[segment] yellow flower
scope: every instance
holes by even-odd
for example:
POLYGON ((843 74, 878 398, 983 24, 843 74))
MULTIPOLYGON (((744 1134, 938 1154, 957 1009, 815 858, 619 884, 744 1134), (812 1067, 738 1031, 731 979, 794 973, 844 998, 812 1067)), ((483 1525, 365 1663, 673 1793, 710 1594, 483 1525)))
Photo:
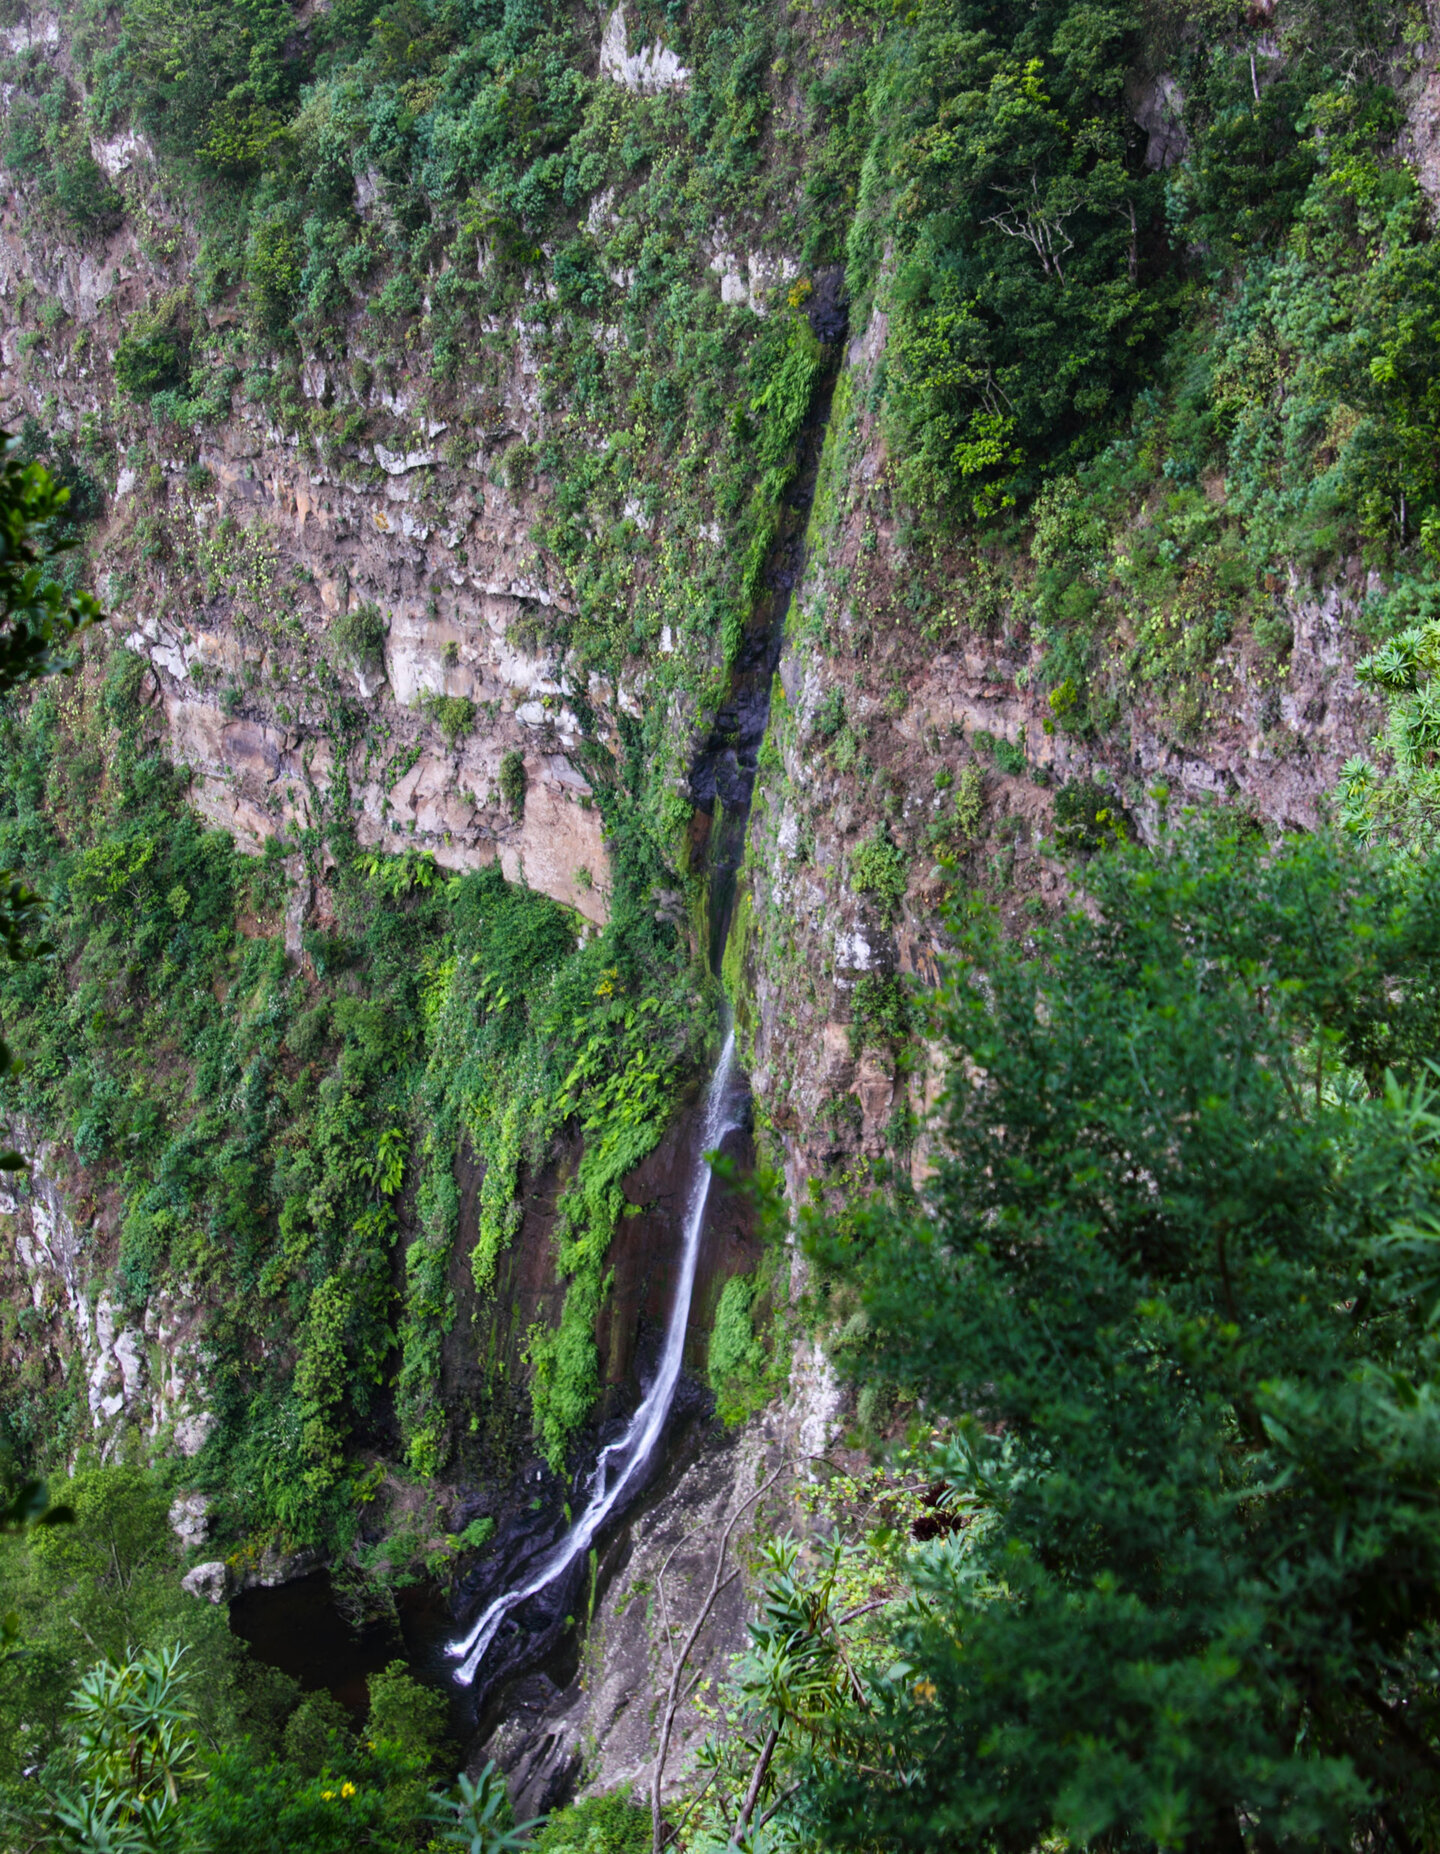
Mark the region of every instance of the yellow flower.
POLYGON ((336 1793, 332 1790, 327 1790, 322 1792, 322 1800, 329 1801, 334 1799, 336 1793))
POLYGON ((937 1690, 935 1684, 927 1679, 921 1679, 915 1683, 914 1691, 917 1699, 924 1703, 929 1703, 935 1699, 937 1690))
POLYGON ((354 1784, 348 1781, 343 1784, 340 1794, 342 1798, 348 1799, 356 1794, 356 1788, 354 1784))

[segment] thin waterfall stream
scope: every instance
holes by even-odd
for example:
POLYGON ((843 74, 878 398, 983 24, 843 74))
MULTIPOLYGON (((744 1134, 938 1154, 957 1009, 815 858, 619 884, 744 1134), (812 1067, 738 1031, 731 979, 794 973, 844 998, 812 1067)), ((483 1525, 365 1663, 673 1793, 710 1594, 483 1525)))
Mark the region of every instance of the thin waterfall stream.
MULTIPOLYGON (((788 608, 803 565, 805 524, 815 488, 845 323, 839 268, 824 275, 807 311, 816 336, 827 344, 833 357, 814 399, 801 439, 798 471, 765 574, 766 595, 754 613, 731 665, 729 691, 690 767, 691 794, 705 822, 704 845, 709 872, 709 964, 718 979, 731 920, 758 767, 788 608)), ((706 1091, 686 1199, 678 1275, 658 1367, 623 1435, 600 1451, 588 1484, 585 1507, 566 1533, 516 1585, 489 1601, 464 1634, 445 1645, 459 1686, 470 1688, 507 1617, 571 1572, 605 1525, 638 1492, 663 1436, 679 1382, 713 1172, 707 1156, 743 1124, 749 1089, 736 1064, 735 1035, 727 1013, 724 1040, 706 1091)))
POLYGON ((744 1095, 736 1073, 734 1028, 728 1028, 706 1094, 692 1176, 687 1195, 679 1271, 657 1372, 623 1435, 600 1451, 591 1477, 586 1506, 567 1533, 527 1579, 490 1602, 464 1636, 447 1645, 450 1658, 462 1658, 454 1678, 462 1685, 469 1686, 506 1615, 562 1577, 589 1549, 593 1539, 643 1473, 663 1432, 680 1374, 705 1214, 713 1175, 708 1156, 740 1124, 744 1095))

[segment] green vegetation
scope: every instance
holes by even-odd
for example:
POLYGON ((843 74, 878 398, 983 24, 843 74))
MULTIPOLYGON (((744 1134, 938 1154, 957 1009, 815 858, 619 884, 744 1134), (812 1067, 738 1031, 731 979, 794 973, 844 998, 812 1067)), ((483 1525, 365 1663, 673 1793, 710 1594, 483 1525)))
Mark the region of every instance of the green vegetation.
POLYGON ((978 6, 928 5, 915 10, 910 29, 885 35, 868 96, 872 130, 849 247, 849 283, 858 297, 875 293, 887 240, 893 240, 892 416, 912 493, 927 502, 962 497, 981 517, 1013 506, 1036 487, 1043 473, 1094 446, 1096 434, 1153 374, 1178 291, 1164 221, 1164 179, 1142 165, 1124 89, 1142 42, 1139 18, 1114 9, 1061 3, 1024 12, 978 6))
MULTIPOLYGON (((455 1313, 445 1278, 459 1203, 453 1172, 462 1140, 486 1161, 474 1270, 487 1292, 520 1218, 515 1196, 521 1164, 539 1165, 572 1115, 587 1132, 585 1158, 564 1208, 559 1264, 570 1288, 558 1333, 535 1336, 534 1423, 557 1464, 587 1417, 596 1382, 593 1328, 623 1176, 661 1136, 681 1080, 700 1058, 708 1030, 676 932, 619 894, 610 928, 579 950, 568 911, 487 871, 443 881, 428 857, 360 856, 343 827, 329 839, 337 855, 335 931, 313 938, 314 979, 288 965, 280 938, 286 887, 276 860, 239 858, 227 837, 201 827, 179 778, 148 745, 131 653, 117 650, 63 709, 43 695, 0 729, 5 795, 0 858, 23 864, 54 898, 49 927, 59 958, 2 975, 8 1021, 23 1034, 29 1064, 9 1085, 12 1106, 64 1134, 78 1162, 109 1181, 123 1207, 113 1289, 130 1315, 178 1293, 205 1298, 217 1428, 197 1466, 231 1536, 352 1539, 363 1493, 348 1454, 356 1427, 367 1421, 398 1326, 400 1438, 418 1473, 436 1474, 455 1444, 437 1396, 439 1347, 455 1313), (256 1374, 251 1353, 261 1334, 286 1334, 294 1369, 256 1374), (395 1306, 392 1255, 398 1243, 405 1255, 404 1305, 395 1306)), ((81 1385, 49 1387, 24 1373, 7 1377, 0 1421, 22 1460, 51 1461, 74 1433, 81 1385)), ((508 1434, 516 1413, 499 1383, 492 1429, 508 1434)))
POLYGON ((1057 844, 1070 851, 1092 851, 1127 834, 1123 814, 1114 793, 1093 780, 1077 779, 1067 783, 1056 792, 1053 814, 1057 844))
POLYGON ((929 1847, 941 1819, 958 1846, 1039 1846, 1047 1836, 1160 1848, 1249 1846, 1239 1824, 1263 1820, 1273 1848, 1347 1848, 1371 1831, 1415 1847, 1432 1840, 1437 1807, 1429 1619, 1440 1572, 1440 1529, 1428 1487, 1432 1446, 1437 1118, 1430 1069, 1440 1042, 1436 870, 1319 837, 1276 848, 1216 823, 1146 852, 1116 852, 1090 865, 1089 901, 1018 949, 979 919, 935 1008, 952 1066, 938 1120, 939 1164, 918 1206, 902 1196, 815 1231, 811 1246, 852 1317, 840 1355, 861 1383, 902 1384, 947 1436, 933 1466, 946 1520, 909 1572, 921 1601, 897 1618, 825 1765, 826 1845, 929 1847))
MULTIPOLYGON (((72 489, 37 460, 23 457, 26 443, 0 432, 0 701, 40 680, 72 670, 76 660, 66 649, 102 615, 94 597, 67 587, 57 575, 57 555, 77 542, 71 517, 72 489)), ((19 963, 41 959, 53 949, 34 935, 44 911, 42 896, 15 872, 14 864, 0 864, 0 946, 7 961, 19 963)), ((0 1150, 0 1171, 21 1171, 27 1163, 18 1152, 0 1150)), ((14 1060, 6 1043, 0 1038, 0 1079, 14 1068, 14 1060)))
POLYGON ((883 828, 859 845, 851 858, 851 884, 856 893, 873 895, 886 915, 895 912, 904 896, 908 881, 907 862, 904 852, 883 828))
POLYGON ((383 663, 384 643, 389 626, 377 605, 370 601, 359 601, 336 617, 329 631, 335 648, 342 657, 360 668, 374 668, 383 663))
POLYGON ((928 828, 925 839, 931 849, 942 857, 958 855, 975 844, 981 835, 985 811, 985 792, 983 776, 976 762, 970 761, 962 766, 957 777, 948 767, 942 767, 935 775, 936 795, 933 820, 928 828))
POLYGON ((93 596, 65 585, 57 555, 78 540, 68 522, 75 496, 74 487, 33 457, 23 457, 24 442, 0 433, 0 696, 7 696, 33 682, 75 667, 68 647, 102 615, 93 596))
POLYGON ((188 307, 184 294, 178 292, 161 303, 153 312, 134 318, 117 345, 113 365, 116 385, 133 399, 150 400, 157 392, 181 390, 189 380, 189 350, 188 307))
POLYGON ((766 1353, 753 1327, 752 1312, 758 1285, 752 1277, 735 1276, 725 1283, 717 1306, 710 1340, 707 1371, 710 1384, 715 1394, 717 1413, 726 1424, 741 1421, 766 1400, 762 1374, 766 1353))
POLYGON ((0 1554, 0 1592, 6 1609, 17 1617, 25 1651, 0 1667, 0 1714, 5 1724, 0 1783, 8 1807, 28 1789, 22 1774, 30 1766, 51 1767, 66 1741, 68 1697, 98 1660, 122 1663, 132 1653, 163 1654, 180 1643, 191 1678, 195 1721, 211 1741, 237 1742, 250 1734, 262 1755, 275 1744, 285 1716, 299 1698, 292 1683, 272 1670, 253 1665, 222 1611, 197 1603, 179 1588, 179 1553, 166 1519, 170 1497, 160 1480, 135 1467, 103 1466, 86 1459, 52 1490, 75 1510, 73 1523, 46 1529, 25 1542, 7 1540, 0 1554))
POLYGON ((7 1727, 0 1763, 0 1804, 7 1837, 47 1851, 88 1850, 95 1854, 283 1854, 295 1848, 337 1854, 358 1844, 392 1854, 458 1843, 476 1854, 502 1854, 515 1843, 505 1789, 492 1770, 446 1797, 431 1789, 431 1772, 448 1763, 446 1698, 421 1687, 397 1664, 372 1677, 363 1731, 327 1693, 303 1696, 290 1678, 252 1662, 222 1612, 180 1590, 177 1547, 165 1519, 170 1494, 141 1469, 88 1461, 64 1489, 75 1504, 74 1522, 11 1544, 0 1559, 0 1591, 24 1618, 26 1647, 0 1664, 0 1713, 7 1727))
POLYGON ((486 1162, 471 1266, 476 1285, 487 1292, 521 1216, 515 1194, 521 1163, 542 1163, 554 1136, 573 1114, 587 1137, 578 1173, 559 1204, 558 1266, 569 1283, 559 1328, 530 1334, 535 1424, 548 1454, 557 1464, 586 1416, 598 1385, 594 1325, 604 1288, 606 1250, 624 1202, 619 1181, 661 1137, 681 1077, 698 1061, 710 1020, 696 1016, 692 974, 675 958, 677 938, 641 912, 618 909, 607 931, 577 951, 566 911, 531 891, 509 887, 493 866, 468 879, 455 901, 453 955, 435 960, 427 986, 428 1059, 416 1099, 428 1169, 419 1200, 424 1233, 407 1251, 407 1297, 399 1394, 416 1471, 434 1473, 445 1419, 435 1400, 438 1348, 450 1297, 443 1281, 459 1205, 448 1165, 462 1132, 486 1162))
POLYGON ((631 1801, 625 1789, 581 1802, 552 1814, 531 1843, 537 1854, 648 1854, 651 1847, 651 1820, 649 1812, 631 1801))
POLYGON ((498 782, 501 795, 513 815, 518 818, 523 811, 527 787, 527 777, 522 753, 513 749, 506 752, 502 757, 499 770, 498 782))
MULTIPOLYGON (((1425 330, 1432 325, 1436 259, 1416 178, 1398 155, 1399 100, 1380 75, 1348 83, 1337 78, 1324 22, 1300 8, 1287 15, 1283 70, 1254 99, 1246 49, 1218 47, 1186 68, 1191 155, 1174 173, 1171 210, 1203 262, 1207 289, 1172 335, 1154 389, 1137 399, 1125 426, 1078 469, 1054 477, 1034 507, 1032 612, 1047 649, 1044 672, 1055 729, 1090 738, 1114 726, 1130 702, 1153 701, 1173 737, 1197 740, 1234 703, 1245 663, 1252 683, 1279 690, 1287 673, 1292 621, 1274 595, 1291 572, 1301 585, 1348 573, 1344 562, 1363 560, 1381 582, 1363 597, 1362 629, 1377 640, 1424 622, 1436 567, 1426 535, 1436 499, 1425 330)), ((1357 807, 1374 812, 1359 790, 1369 777, 1358 762, 1349 775, 1357 807)))
POLYGON ((850 1039, 852 1052, 858 1054, 866 1045, 894 1051, 902 1049, 914 1025, 916 1015, 912 1001, 900 979, 895 974, 865 973, 857 980, 853 994, 850 1039))
POLYGON ((707 1376, 716 1401, 716 1414, 728 1427, 743 1423, 765 1408, 788 1383, 794 1328, 788 1309, 785 1285, 786 1258, 782 1247, 771 1246, 754 1275, 733 1277, 725 1283, 715 1313, 707 1361, 707 1376))
POLYGON ((447 745, 453 747, 473 729, 475 718, 475 704, 470 698, 438 695, 427 695, 422 701, 422 709, 439 727, 447 745))
MULTIPOLYGON (((777 869, 748 869, 724 966, 744 1044, 769 1067, 758 1132, 816 1160, 813 1321, 856 1388, 853 1441, 893 1467, 831 1484, 834 1543, 770 1541, 750 1653, 716 1694, 688 1846, 1405 1852, 1440 1839, 1433 1639, 1440 1556, 1433 1506, 1436 824, 1440 793, 1440 258, 1406 120, 1428 72, 1424 21, 1396 4, 1112 8, 1086 0, 631 1, 628 42, 672 48, 689 82, 634 92, 597 73, 595 9, 525 0, 66 2, 63 58, 11 31, 2 159, 28 247, 100 243, 120 222, 172 281, 138 309, 120 275, 98 311, 16 282, 16 379, 44 414, 7 465, 11 628, 0 650, 0 858, 44 892, 56 958, 0 967, 0 1001, 28 1056, 0 1105, 49 1140, 68 1201, 96 1205, 93 1281, 132 1328, 196 1308, 214 1428, 192 1468, 227 1546, 325 1545, 358 1614, 489 1544, 493 1521, 447 1533, 437 1477, 505 1479, 527 1430, 556 1472, 570 1466, 599 1392, 598 1340, 625 1191, 714 1042, 714 990, 686 937, 705 910, 685 777, 805 522, 808 548, 767 743, 777 869), (603 822, 605 927, 487 869, 452 876, 450 846, 359 849, 355 792, 396 793, 424 742, 354 696, 384 662, 388 616, 348 578, 403 523, 379 598, 434 620, 441 669, 459 671, 482 512, 528 590, 505 641, 544 672, 535 752, 570 752, 603 822), (53 667, 92 607, 49 544, 105 507, 113 605, 227 626, 242 660, 186 664, 223 713, 325 743, 332 779, 250 859, 202 824, 142 702, 140 659, 96 650, 82 683, 9 689, 53 667), (1283 760, 1323 818, 1315 739, 1354 656, 1385 717, 1334 793, 1340 831, 1298 844, 1220 825, 1135 848, 1165 798, 1133 769, 1215 744, 1259 786, 1283 760), (358 488, 379 495, 342 565, 258 520, 217 517, 204 456, 240 412, 295 469, 297 518, 349 544, 358 488), (915 964, 956 953, 937 1000, 888 970, 828 992, 836 887, 915 964), (561 1312, 522 1330, 512 1249, 530 1198, 553 1237, 561 1312), (857 1085, 791 1088, 779 1065, 845 1022, 857 1085), (1073 860, 1085 908, 1046 919, 1055 871, 1011 878, 1038 843, 1073 860), (951 1087, 919 1146, 925 1042, 945 1050, 951 1087), (294 869, 326 910, 285 953, 294 869), (833 407, 813 502, 795 479, 825 405, 833 407), (484 1390, 461 1412, 441 1390, 459 1353, 484 1390), (106 178, 131 130, 159 151, 106 178), (894 1083, 889 1126, 875 1126, 874 1069, 894 1083)), ((258 1677, 194 1604, 179 1614, 161 1496, 137 1469, 89 1465, 87 1388, 52 1348, 52 1314, 17 1290, 0 1323, 0 1435, 25 1477, 74 1459, 78 1526, 39 1539, 10 1595, 31 1660, 0 1663, 12 1783, 38 1762, 54 1841, 113 1830, 187 1848, 505 1845, 516 1834, 494 1772, 431 1807, 439 1713, 392 1668, 372 1689, 372 1735, 258 1677), (115 1506, 124 1590, 94 1544, 103 1502, 115 1506)), ((778 1249, 719 1293, 706 1370, 722 1421, 741 1423, 777 1394, 789 1358, 778 1249)), ((651 1841, 643 1812, 614 1797, 557 1815, 538 1845, 601 1854, 651 1841)), ((418 704, 462 765, 494 765, 495 683, 418 704)), ((525 755, 512 748, 472 807, 525 815, 525 755)), ((40 904, 14 886, 6 942, 19 949, 40 904)))

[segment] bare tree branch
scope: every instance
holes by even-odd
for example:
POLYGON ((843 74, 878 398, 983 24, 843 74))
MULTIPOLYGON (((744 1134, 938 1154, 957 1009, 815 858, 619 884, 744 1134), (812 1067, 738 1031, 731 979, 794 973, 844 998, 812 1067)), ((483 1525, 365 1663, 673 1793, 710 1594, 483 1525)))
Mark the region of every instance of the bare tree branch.
MULTIPOLYGON (((1061 257, 1074 248, 1074 240, 1064 232, 1064 223, 1078 208, 1078 203, 1062 210, 1047 211, 1040 198, 1037 176, 1032 173, 1030 180, 1030 198, 1023 206, 1013 203, 1007 211, 987 218, 984 223, 995 227, 1008 236, 1020 238, 1029 244, 1039 257, 1044 275, 1054 275, 1063 287, 1064 281, 1061 257)), ((1015 192, 996 187, 1003 197, 1014 202, 1015 192)))
POLYGON ((678 1837, 701 1802, 708 1793, 720 1772, 718 1764, 710 1775, 701 1789, 692 1799, 679 1821, 666 1832, 662 1847, 678 1837))
POLYGON ((759 1819, 756 1824, 757 1831, 765 1827, 773 1817, 798 1791, 802 1785, 798 1780, 782 1792, 759 1819))
MULTIPOLYGON (((786 1457, 760 1487, 737 1506, 724 1527, 709 1590, 678 1657, 674 1657, 671 1642, 672 1669, 652 1781, 652 1854, 662 1854, 661 1790, 675 1718, 680 1702, 680 1686, 683 1672, 701 1632, 720 1594, 741 1575, 739 1568, 727 1576, 722 1575, 732 1533, 741 1516, 761 1499, 793 1464, 786 1457)), ((666 1558, 666 1569, 678 1548, 678 1544, 666 1558)))
POLYGON ((776 1721, 770 1728, 754 1769, 745 1799, 730 1838, 729 1847, 735 1847, 749 1825, 765 1777, 768 1772, 781 1731, 781 1721, 776 1721))

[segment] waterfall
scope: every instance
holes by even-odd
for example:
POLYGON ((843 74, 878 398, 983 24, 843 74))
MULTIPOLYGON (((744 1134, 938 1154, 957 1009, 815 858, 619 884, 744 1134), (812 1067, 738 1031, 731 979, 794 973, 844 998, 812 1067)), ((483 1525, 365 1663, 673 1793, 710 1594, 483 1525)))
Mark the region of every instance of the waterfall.
POLYGON ((556 1580, 589 1550, 591 1543, 649 1461, 667 1419, 680 1373, 699 1251, 712 1176, 707 1156, 740 1122, 741 1093, 736 1089, 734 1031, 730 1026, 708 1086, 686 1206, 679 1271, 658 1370, 622 1437, 601 1450, 591 1477, 585 1509, 529 1579, 493 1600, 463 1637, 448 1644, 447 1654, 462 1661, 454 1676, 461 1685, 470 1685, 505 1616, 556 1580))
MULTIPOLYGON (((792 592, 801 575, 807 514, 813 499, 840 351, 835 345, 826 378, 811 400, 797 455, 799 474, 786 502, 764 575, 765 592, 754 609, 730 668, 730 689, 690 767, 690 791, 698 811, 712 820, 706 858, 709 866, 709 963, 717 979, 731 921, 762 742, 769 720, 771 692, 792 592)), ((678 1382, 711 1177, 706 1157, 739 1122, 743 1087, 737 1086, 733 1027, 729 1027, 709 1083, 686 1206, 680 1267, 658 1372, 621 1438, 601 1451, 591 1477, 584 1512, 528 1578, 490 1603, 463 1637, 447 1645, 448 1655, 461 1661, 454 1678, 469 1687, 506 1616, 575 1566, 628 1493, 633 1492, 662 1435, 678 1382)), ((839 295, 841 272, 837 266, 807 312, 818 339, 837 344, 845 328, 844 306, 839 295)))

